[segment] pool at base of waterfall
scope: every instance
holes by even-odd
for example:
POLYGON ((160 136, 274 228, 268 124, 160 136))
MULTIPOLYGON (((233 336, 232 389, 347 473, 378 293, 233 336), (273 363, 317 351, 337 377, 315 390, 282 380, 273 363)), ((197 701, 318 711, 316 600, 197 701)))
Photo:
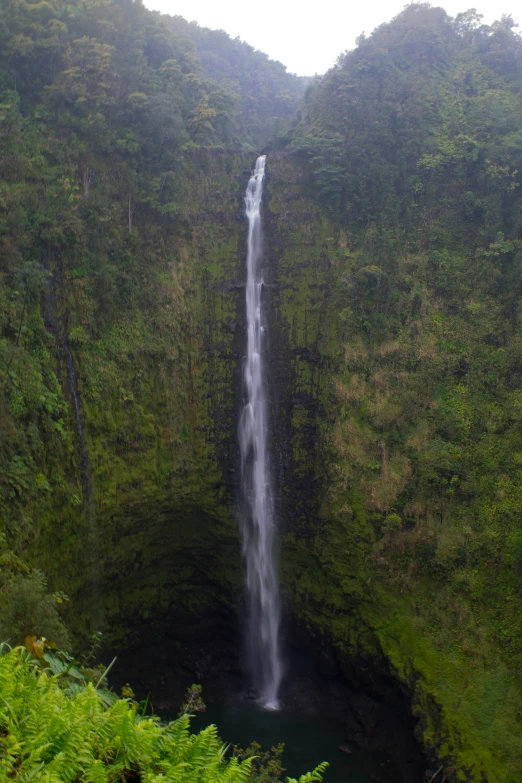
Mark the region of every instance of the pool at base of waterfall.
POLYGON ((395 762, 385 754, 360 748, 357 744, 346 741, 346 732, 342 723, 329 721, 323 718, 306 716, 285 710, 269 711, 247 701, 221 706, 213 705, 193 719, 192 727, 195 732, 212 723, 217 725, 220 736, 224 743, 246 748, 255 740, 265 751, 282 742, 286 746, 281 760, 285 771, 283 779, 287 776, 295 778, 314 769, 321 761, 327 761, 329 766, 324 775, 324 783, 370 783, 375 780, 384 783, 401 783, 403 777, 395 762))

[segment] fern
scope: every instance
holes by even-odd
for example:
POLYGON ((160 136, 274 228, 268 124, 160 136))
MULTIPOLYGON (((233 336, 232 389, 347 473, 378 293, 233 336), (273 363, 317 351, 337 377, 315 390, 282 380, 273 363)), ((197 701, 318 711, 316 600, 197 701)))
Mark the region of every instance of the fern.
MULTIPOLYGON (((215 726, 209 726, 197 734, 190 733, 190 716, 183 715, 172 723, 164 724, 156 717, 141 717, 135 703, 120 698, 110 705, 92 683, 65 689, 60 686, 60 667, 41 669, 24 648, 3 649, 0 658, 0 781, 15 779, 20 783, 117 783, 134 777, 145 783, 247 783, 251 770, 252 759, 226 759, 226 747, 222 744, 215 726)), ((313 772, 290 783, 312 783, 320 780, 324 765, 313 772)))
POLYGON ((316 781, 321 782, 323 778, 323 775, 328 766, 328 762, 322 762, 312 771, 300 776, 299 779, 287 778, 287 783, 315 783, 316 781))

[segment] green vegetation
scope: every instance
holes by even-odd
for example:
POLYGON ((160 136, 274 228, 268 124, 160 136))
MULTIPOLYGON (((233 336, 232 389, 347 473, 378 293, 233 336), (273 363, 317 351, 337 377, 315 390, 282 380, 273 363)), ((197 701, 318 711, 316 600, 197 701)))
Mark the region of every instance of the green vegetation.
POLYGON ((67 620, 73 636, 85 638, 107 617, 119 616, 118 626, 111 623, 115 644, 129 641, 126 618, 150 618, 151 607, 185 603, 198 611, 235 600, 240 564, 230 551, 238 545, 230 492, 225 487, 215 453, 235 431, 235 400, 227 390, 236 370, 229 324, 238 320, 238 306, 220 285, 239 276, 238 176, 251 162, 253 145, 263 145, 294 111, 302 82, 249 46, 175 18, 161 17, 132 2, 9 2, 0 9, 0 382, 0 508, 9 546, 71 596, 67 620), (187 590, 187 574, 213 575, 207 552, 223 551, 222 589, 187 590), (184 567, 157 569, 158 538, 182 562, 184 567), (131 576, 137 567, 147 582, 146 589, 131 576), (192 564, 186 560, 185 547, 192 547, 192 564), (173 518, 178 537, 169 535, 173 518), (219 331, 209 325, 219 319, 219 331))
POLYGON ((308 96, 303 119, 287 139, 307 171, 307 191, 318 195, 335 240, 328 253, 334 272, 338 340, 330 342, 330 354, 340 369, 331 374, 334 424, 324 438, 330 464, 321 514, 327 523, 317 528, 313 544, 289 540, 289 556, 297 578, 291 586, 306 621, 332 637, 349 655, 384 653, 411 690, 423 738, 462 780, 512 781, 522 777, 520 696, 522 644, 520 522, 522 476, 519 463, 521 382, 520 365, 522 278, 520 155, 522 42, 508 17, 488 29, 472 11, 451 20, 442 10, 416 3, 345 55, 308 96))
POLYGON ((247 759, 251 759, 250 776, 251 783, 276 783, 284 778, 284 769, 282 765, 282 758, 284 750, 284 744, 280 744, 268 750, 264 750, 257 742, 253 742, 245 750, 234 746, 234 755, 241 761, 247 759))
MULTIPOLYGON (((152 385, 171 382, 175 363, 175 408, 181 408, 187 347, 200 323, 192 324, 190 303, 203 270, 195 270, 197 231, 192 207, 209 198, 209 184, 216 186, 215 171, 220 169, 223 187, 230 189, 231 154, 223 164, 224 150, 248 149, 268 141, 268 134, 294 110, 301 83, 263 55, 225 36, 147 11, 137 2, 53 2, 9 2, 0 9, 0 142, 3 152, 0 167, 1 341, 1 469, 0 496, 8 531, 27 537, 52 505, 73 513, 88 491, 87 468, 75 455, 73 430, 78 428, 66 400, 80 394, 99 431, 125 427, 109 450, 127 452, 129 444, 140 440, 142 450, 154 440, 155 424, 139 406, 151 362, 162 367, 152 385), (249 104, 251 139, 244 131, 244 103, 249 104), (71 351, 80 367, 77 391, 71 351), (257 104, 252 95, 253 79, 259 84, 257 104), (216 40, 216 56, 212 62, 209 53, 216 40), (117 411, 106 401, 114 395, 117 411)), ((192 430, 191 422, 173 414, 174 437, 192 430)))
MULTIPOLYGON (((271 142, 266 211, 274 403, 285 478, 283 493, 285 591, 301 623, 332 641, 342 658, 372 657, 379 666, 390 665, 409 690, 422 739, 440 758, 449 779, 503 783, 522 780, 521 719, 522 595, 522 208, 522 42, 509 16, 487 28, 473 9, 451 20, 442 9, 413 3, 391 23, 380 27, 308 89, 296 114, 305 83, 248 46, 178 18, 161 17, 128 0, 10 0, 0 8, 0 507, 2 538, 0 634, 18 644, 29 634, 69 643, 57 607, 64 608, 70 638, 79 645, 101 626, 115 649, 132 648, 141 634, 171 629, 170 654, 179 660, 200 631, 231 616, 237 605, 240 567, 233 508, 237 375, 242 347, 242 177, 257 151, 271 142)), ((91 685, 73 698, 56 690, 73 711, 83 698, 102 723, 112 719, 91 685)), ((20 675, 54 692, 53 679, 14 652, 1 661, 19 661, 20 675)), ((131 703, 114 707, 131 735, 141 724, 131 703)), ((143 722, 145 754, 167 728, 143 722)), ((113 747, 115 764, 153 764, 113 747)), ((104 753, 99 734, 87 753, 104 753)), ((271 760, 257 770, 269 781, 271 760)))
MULTIPOLYGON (((14 778, 20 781, 39 780, 46 783, 77 781, 104 783, 133 780, 154 783, 168 781, 245 783, 250 779, 252 759, 226 758, 226 748, 219 740, 216 727, 212 725, 195 734, 190 733, 190 715, 184 714, 171 723, 163 724, 156 718, 141 715, 137 703, 127 699, 111 699, 93 683, 62 686, 63 673, 57 671, 56 660, 48 656, 51 665, 44 668, 21 647, 0 655, 0 776, 2 780, 14 778)), ((298 783, 320 782, 325 765, 320 765, 315 771, 301 776, 298 783)), ((74 678, 76 670, 69 668, 69 682, 74 678)))
POLYGON ((47 590, 47 580, 39 570, 31 571, 27 568, 26 572, 13 573, 6 563, 5 558, 1 558, 2 572, 0 578, 0 638, 10 643, 20 643, 29 636, 33 635, 50 639, 56 644, 65 647, 69 644, 67 631, 58 612, 58 607, 64 600, 63 594, 49 594, 47 590))

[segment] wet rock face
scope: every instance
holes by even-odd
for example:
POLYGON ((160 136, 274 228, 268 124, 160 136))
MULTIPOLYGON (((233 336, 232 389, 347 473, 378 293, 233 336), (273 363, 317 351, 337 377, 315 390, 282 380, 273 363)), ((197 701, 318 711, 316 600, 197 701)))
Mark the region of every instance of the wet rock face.
MULTIPOLYGON (((112 538, 115 553, 106 570, 106 613, 109 627, 118 627, 119 636, 113 632, 113 647, 126 650, 130 644, 137 649, 133 668, 150 647, 147 638, 164 639, 197 680, 193 650, 209 641, 206 615, 222 618, 212 626, 213 656, 223 661, 234 658, 238 670, 238 655, 229 651, 232 637, 239 647, 237 621, 241 591, 241 568, 234 514, 239 478, 237 423, 242 401, 242 374, 246 340, 245 293, 246 223, 242 196, 251 170, 247 169, 237 181, 237 190, 227 223, 224 207, 210 248, 203 238, 208 236, 213 217, 200 208, 191 248, 200 259, 202 270, 198 336, 200 353, 191 355, 187 389, 197 408, 196 432, 204 444, 184 475, 185 487, 172 483, 171 491, 183 493, 189 502, 180 507, 175 496, 170 509, 167 493, 150 520, 146 508, 114 520, 112 538), (195 638, 184 638, 183 626, 190 624, 195 638)), ((319 423, 324 417, 323 393, 326 382, 326 362, 323 343, 327 329, 328 269, 322 230, 310 231, 310 221, 316 216, 303 198, 292 167, 275 156, 269 167, 263 213, 265 239, 265 306, 267 310, 267 358, 273 458, 279 520, 284 530, 294 529, 301 536, 310 535, 317 512, 320 494, 317 478, 319 423)), ((209 663, 200 673, 211 680, 219 666, 209 663)), ((184 448, 194 436, 192 427, 184 448)), ((157 663, 161 670, 162 652, 157 663)))
MULTIPOLYGON (((35 558, 48 575, 53 589, 65 589, 71 597, 71 610, 67 619, 74 637, 83 640, 100 627, 106 634, 107 646, 117 654, 147 635, 144 628, 170 619, 178 629, 188 620, 196 625, 206 611, 239 613, 242 572, 236 517, 239 475, 237 424, 242 401, 242 375, 245 344, 245 290, 246 225, 243 197, 250 170, 248 156, 212 156, 205 166, 191 172, 183 218, 176 230, 172 270, 184 269, 186 320, 170 356, 114 358, 114 376, 104 376, 103 402, 90 393, 89 356, 74 348, 87 455, 92 469, 92 520, 78 506, 59 513, 61 539, 57 540, 52 525, 42 526, 35 558), (122 390, 130 389, 132 396, 122 401, 122 390)), ((327 385, 328 269, 324 226, 316 218, 312 202, 303 197, 295 168, 282 155, 270 157, 264 212, 268 366, 273 462, 281 529, 295 531, 301 538, 311 536, 320 500, 319 426, 324 417, 327 385)))
POLYGON ((347 700, 346 716, 345 720, 346 740, 360 747, 384 751, 394 759, 401 768, 404 776, 404 781, 418 781, 425 767, 425 760, 414 738, 415 721, 410 717, 408 700, 397 686, 390 685, 383 699, 378 699, 363 693, 352 692, 347 700))
MULTIPOLYGON (((288 649, 287 672, 282 691, 282 700, 288 710, 320 720, 337 721, 344 726, 344 742, 339 752, 349 754, 360 748, 387 756, 400 771, 402 783, 420 783, 426 768, 426 761, 415 739, 416 722, 411 716, 408 696, 389 672, 384 660, 367 660, 344 662, 335 650, 309 635, 303 628, 289 629, 289 638, 299 642, 288 649)), ((257 699, 257 694, 245 690, 237 641, 239 631, 235 615, 225 612, 217 616, 203 615, 185 632, 182 647, 174 626, 175 617, 166 617, 162 623, 145 623, 140 629, 136 645, 123 651, 111 681, 117 688, 129 680, 138 698, 144 698, 149 695, 154 708, 170 716, 176 714, 188 685, 194 681, 202 684, 204 701, 210 705, 257 699)))
POLYGON ((198 617, 192 616, 183 634, 179 630, 180 615, 176 609, 150 622, 144 622, 135 629, 135 643, 120 652, 118 664, 111 680, 117 688, 130 681, 138 699, 145 698, 149 695, 154 709, 175 716, 190 683, 204 683, 204 699, 206 703, 218 703, 241 690, 242 682, 239 648, 237 642, 239 632, 236 613, 213 607, 211 611, 200 612, 198 617))
POLYGON ((331 267, 328 255, 328 228, 320 219, 311 201, 304 193, 301 180, 294 165, 283 153, 268 157, 266 192, 264 208, 265 234, 265 265, 267 321, 269 325, 267 340, 269 397, 271 406, 272 448, 279 518, 283 533, 291 531, 302 537, 311 537, 318 516, 322 492, 323 463, 320 452, 320 427, 325 420, 329 399, 329 386, 333 357, 331 339, 335 325, 329 307, 331 295, 331 267))
POLYGON ((384 659, 344 660, 337 650, 322 640, 314 637, 298 624, 294 624, 291 635, 293 642, 290 652, 287 680, 283 697, 286 703, 299 712, 338 720, 344 724, 345 742, 339 752, 352 752, 358 747, 386 754, 401 772, 404 783, 420 783, 427 764, 425 756, 415 737, 417 721, 411 715, 409 696, 399 682, 392 676, 384 659))
POLYGON ((184 212, 174 225, 159 273, 176 278, 176 286, 166 285, 158 305, 162 350, 127 355, 124 349, 109 362, 97 356, 98 365, 105 371, 101 394, 93 394, 92 357, 80 347, 73 345, 86 447, 92 471, 93 516, 89 519, 83 505, 49 510, 50 524, 43 522, 33 557, 48 576, 53 589, 66 591, 71 599, 67 621, 74 638, 83 644, 94 630, 103 630, 108 650, 120 655, 149 636, 160 636, 158 629, 170 625, 171 656, 183 660, 186 628, 203 627, 208 617, 237 616, 242 581, 239 538, 234 514, 237 476, 237 415, 239 404, 244 288, 242 244, 245 227, 241 214, 244 182, 239 174, 251 156, 213 153, 205 161, 202 154, 186 172, 184 212), (180 288, 183 302, 171 298, 180 288))
MULTIPOLYGON (((236 515, 239 474, 237 424, 242 402, 242 370, 246 339, 244 303, 246 223, 242 199, 250 170, 237 177, 238 167, 217 168, 204 186, 206 200, 197 198, 197 183, 179 250, 180 260, 191 269, 188 322, 170 365, 159 359, 142 370, 143 387, 122 413, 118 390, 108 389, 103 402, 111 417, 111 430, 104 425, 105 412, 92 407, 84 394, 86 438, 93 467, 94 496, 96 505, 98 566, 96 595, 85 591, 86 577, 76 569, 75 541, 79 550, 86 537, 74 519, 63 537, 64 545, 54 564, 44 565, 56 589, 75 584, 73 629, 84 638, 92 627, 92 607, 95 601, 105 637, 105 656, 119 655, 112 679, 115 685, 130 682, 139 697, 150 694, 155 709, 175 710, 190 682, 202 682, 207 702, 220 702, 242 691, 241 636, 242 569, 236 515), (134 428, 137 434, 129 447, 119 446, 122 432, 134 428), (141 423, 132 411, 141 409, 148 420, 141 423)), ((298 709, 333 716, 346 723, 346 743, 385 749, 395 744, 408 759, 413 727, 407 720, 407 699, 389 682, 379 682, 373 662, 355 661, 358 679, 336 653, 297 631, 303 605, 293 588, 297 573, 308 570, 318 527, 323 494, 328 485, 321 436, 331 410, 330 391, 336 360, 335 314, 331 306, 330 230, 303 189, 298 170, 284 154, 269 156, 264 206, 268 389, 276 505, 283 542, 281 564, 287 608, 289 663, 284 699, 298 709), (407 738, 400 741, 392 725, 407 738), (368 681, 361 675, 366 665, 368 681)), ((131 383, 132 366, 117 379, 124 386, 131 383)), ((319 639, 325 637, 325 623, 314 631, 319 639)))

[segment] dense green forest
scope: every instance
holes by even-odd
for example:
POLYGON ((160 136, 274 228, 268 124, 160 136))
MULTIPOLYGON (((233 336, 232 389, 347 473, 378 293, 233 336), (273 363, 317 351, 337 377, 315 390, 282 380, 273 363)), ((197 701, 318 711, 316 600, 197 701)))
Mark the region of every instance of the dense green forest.
MULTIPOLYGON (((343 368, 335 379, 336 421, 330 435, 332 491, 324 498, 330 523, 318 536, 316 551, 330 583, 332 567, 339 581, 330 619, 334 623, 339 600, 357 606, 371 594, 378 609, 373 621, 392 659, 407 678, 417 666, 426 684, 418 692, 421 713, 431 697, 452 715, 441 750, 450 756, 462 736, 467 767, 483 768, 488 780, 517 779, 521 769, 520 666, 522 651, 522 556, 520 444, 521 421, 522 169, 522 42, 510 17, 486 28, 473 10, 450 20, 442 10, 415 4, 343 56, 307 100, 302 120, 289 136, 308 173, 310 188, 318 195, 340 234, 333 257, 343 368), (509 771, 499 773, 500 756, 509 771)), ((425 728, 425 737, 438 733, 437 719, 425 728)), ((351 643, 345 627, 337 632, 351 643)))
POLYGON ((92 359, 90 394, 97 396, 107 367, 100 355, 118 349, 124 322, 146 312, 147 324, 135 324, 137 340, 149 351, 172 350, 176 331, 185 325, 179 308, 153 315, 167 295, 182 300, 183 281, 170 279, 168 263, 173 254, 172 234, 180 229, 186 183, 199 150, 254 149, 294 111, 300 91, 298 78, 286 74, 281 65, 220 33, 205 32, 176 18, 167 20, 133 3, 42 3, 8 3, 1 12, 2 164, 2 355, 4 364, 2 434, 2 488, 0 496, 9 531, 25 528, 30 502, 40 506, 52 484, 70 503, 79 502, 78 487, 72 486, 64 473, 72 445, 63 423, 64 409, 60 390, 49 364, 49 331, 62 329, 69 315, 69 301, 57 302, 55 293, 46 294, 46 311, 37 306, 51 276, 60 277, 62 297, 74 299, 74 321, 60 337, 62 358, 66 363, 70 344, 81 347, 92 340, 99 346, 99 365, 92 359), (112 331, 113 346, 100 346, 102 334, 108 340, 112 331), (155 329, 154 320, 167 317, 170 321, 155 329))
MULTIPOLYGON (((212 646, 217 622, 231 630, 240 595, 241 567, 235 519, 238 371, 243 351, 244 227, 242 193, 257 153, 268 150, 266 221, 273 392, 274 447, 282 457, 282 573, 288 612, 302 628, 334 649, 340 661, 385 668, 402 684, 418 722, 417 735, 451 780, 503 782, 522 780, 522 610, 522 41, 510 16, 486 27, 473 9, 452 19, 441 9, 416 3, 344 54, 324 77, 309 84, 237 39, 147 10, 131 0, 6 0, 0 11, 0 640, 19 645, 29 635, 81 652, 93 631, 103 629, 110 652, 152 648, 155 635, 167 634, 174 668, 202 645, 212 646)), ((19 742, 28 744, 27 766, 52 763, 38 744, 47 727, 57 755, 85 737, 85 780, 111 780, 124 769, 156 781, 171 773, 170 742, 189 755, 198 741, 225 780, 218 739, 210 732, 192 743, 184 720, 171 730, 139 716, 133 702, 103 703, 93 683, 56 682, 20 650, 0 656, 1 691, 31 728, 24 739, 11 711, 0 710, 0 743, 12 743, 3 770, 21 769, 19 742), (55 708, 72 717, 69 736, 50 717, 55 708), (110 746, 113 731, 126 732, 126 749, 110 746)), ((232 771, 239 782, 249 773, 238 764, 232 771)))

